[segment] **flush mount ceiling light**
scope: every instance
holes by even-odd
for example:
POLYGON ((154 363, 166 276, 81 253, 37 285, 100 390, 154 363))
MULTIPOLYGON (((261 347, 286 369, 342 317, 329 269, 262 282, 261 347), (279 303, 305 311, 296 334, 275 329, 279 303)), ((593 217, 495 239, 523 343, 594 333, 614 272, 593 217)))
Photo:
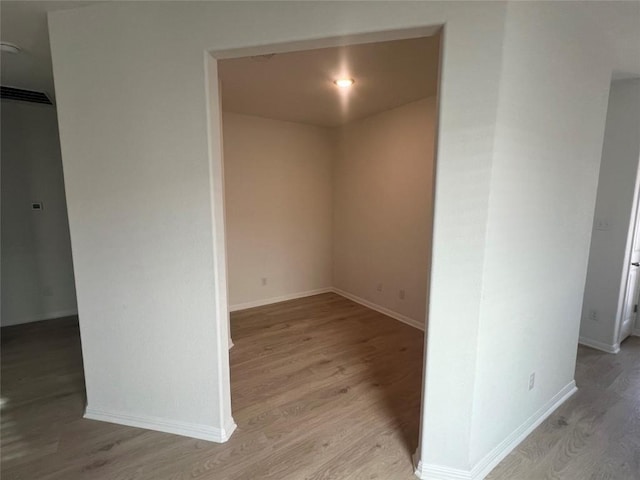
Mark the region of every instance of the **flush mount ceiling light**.
POLYGON ((0 42, 0 51, 3 53, 17 54, 20 53, 21 49, 16 45, 8 42, 0 42))
POLYGON ((334 84, 340 88, 348 88, 352 86, 355 82, 354 79, 350 78, 341 78, 334 81, 334 84))

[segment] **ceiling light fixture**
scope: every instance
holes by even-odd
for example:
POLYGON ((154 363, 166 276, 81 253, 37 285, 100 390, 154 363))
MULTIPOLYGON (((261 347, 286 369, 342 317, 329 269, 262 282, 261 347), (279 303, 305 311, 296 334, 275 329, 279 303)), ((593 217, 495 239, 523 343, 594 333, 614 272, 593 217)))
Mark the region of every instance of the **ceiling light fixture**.
POLYGON ((347 88, 352 86, 355 82, 352 78, 342 78, 334 81, 335 85, 341 88, 347 88))
POLYGON ((21 52, 21 48, 16 45, 8 42, 0 42, 0 51, 3 53, 17 54, 21 52))

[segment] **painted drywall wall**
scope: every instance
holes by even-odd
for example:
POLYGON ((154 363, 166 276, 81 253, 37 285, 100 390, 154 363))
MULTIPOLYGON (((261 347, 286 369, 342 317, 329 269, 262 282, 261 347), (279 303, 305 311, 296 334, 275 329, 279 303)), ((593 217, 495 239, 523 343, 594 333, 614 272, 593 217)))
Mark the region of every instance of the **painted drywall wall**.
POLYGON ((586 284, 584 294, 580 332, 580 339, 586 343, 615 351, 618 340, 615 336, 620 292, 624 287, 624 265, 633 204, 640 151, 640 80, 621 80, 612 82, 609 97, 593 227, 586 284), (591 318, 591 311, 595 311, 596 319, 591 318), (598 221, 605 226, 597 226, 598 221))
POLYGON ((76 276, 89 409, 112 413, 112 421, 156 418, 163 422, 146 422, 151 429, 186 423, 219 430, 230 417, 230 395, 225 377, 227 325, 222 259, 224 254, 221 178, 221 140, 216 95, 206 96, 205 72, 212 92, 219 91, 214 66, 205 66, 202 52, 383 31, 381 40, 393 38, 392 29, 447 24, 443 73, 449 80, 442 97, 440 154, 443 161, 438 169, 432 293, 427 372, 422 455, 434 464, 467 465, 475 344, 493 132, 496 111, 504 10, 501 3, 291 3, 285 7, 267 2, 158 3, 118 2, 50 13, 49 21, 76 276), (460 322, 449 321, 451 304, 455 304, 460 322), (457 349, 451 349, 443 339, 457 337, 457 349), (454 379, 446 372, 461 372, 454 379))
POLYGON ((436 99, 432 97, 408 104, 346 125, 336 130, 338 152, 334 165, 334 268, 333 285, 339 289, 412 319, 418 324, 425 325, 426 297, 430 257, 432 226, 433 165, 436 99))
POLYGON ((332 165, 336 151, 332 129, 224 112, 223 119, 226 223, 229 293, 230 309, 332 287, 332 165))
POLYGON ((2 288, 1 325, 5 326, 77 314, 73 269, 56 112, 52 106, 4 100, 1 105, 1 144, 2 194, 1 284, 2 288), (43 210, 32 210, 32 203, 43 203, 43 210))
POLYGON ((610 55, 606 53, 606 44, 589 18, 571 6, 555 6, 550 9, 536 2, 513 2, 507 9, 498 115, 491 179, 488 221, 473 407, 471 462, 479 470, 521 440, 527 431, 573 392, 576 349, 590 238, 611 71, 610 55), (535 375, 533 389, 529 389, 530 376, 535 375))
POLYGON ((121 423, 142 418, 149 428, 166 429, 168 425, 198 425, 203 431, 221 430, 231 420, 228 370, 226 301, 221 179, 221 143, 215 62, 205 67, 204 52, 385 31, 377 40, 399 38, 392 30, 447 24, 442 73, 447 82, 441 98, 439 152, 441 160, 437 172, 430 315, 423 417, 422 459, 430 463, 464 468, 468 464, 470 419, 487 208, 503 34, 504 5, 500 3, 416 2, 411 3, 305 2, 282 5, 265 2, 114 2, 49 13, 49 22, 76 277, 89 410, 110 413, 110 419, 121 423), (451 304, 456 306, 457 322, 451 322, 451 304), (213 94, 207 99, 205 73, 213 94), (450 348, 450 338, 456 338, 456 349, 450 348))
MULTIPOLYGON (((301 2, 284 5, 267 2, 111 2, 50 14, 49 20, 76 275, 89 406, 117 413, 110 418, 122 423, 133 417, 159 420, 145 426, 158 429, 185 423, 219 431, 230 418, 224 252, 220 124, 216 95, 207 96, 205 85, 218 92, 215 63, 203 61, 204 50, 218 51, 383 31, 387 40, 394 29, 446 24, 440 105, 431 286, 419 457, 421 475, 445 479, 472 470, 475 459, 498 440, 509 441, 520 416, 549 400, 541 397, 523 407, 521 394, 498 400, 508 413, 506 423, 496 421, 485 434, 472 426, 473 411, 488 412, 474 397, 495 390, 494 377, 486 375, 499 349, 477 368, 479 350, 487 352, 486 329, 487 301, 498 307, 505 297, 487 297, 492 289, 483 289, 486 244, 505 251, 522 239, 487 233, 495 128, 501 89, 551 93, 528 98, 516 125, 545 136, 536 140, 556 158, 564 156, 565 146, 560 140, 548 143, 558 122, 546 122, 556 113, 565 121, 560 128, 582 122, 598 121, 593 102, 600 102, 599 89, 589 87, 601 79, 600 51, 613 60, 618 57, 606 48, 619 32, 599 39, 603 22, 583 23, 584 4, 524 4, 537 15, 514 23, 536 24, 537 35, 522 43, 514 32, 504 39, 506 5, 499 2, 301 2), (534 71, 539 87, 528 80, 519 88, 523 75, 501 75, 503 45, 521 72, 532 62, 554 62, 534 71), (555 63, 556 40, 574 46, 576 58, 565 54, 555 63), (560 92, 572 99, 580 92, 594 95, 566 104, 560 92), (593 64, 582 64, 585 55, 598 55, 593 64), (524 125, 530 107, 537 122, 524 125), (536 42, 549 38, 543 52, 536 42), (574 104, 584 102, 589 116, 574 104), (551 21, 535 23, 542 13, 551 21), (567 90, 565 75, 575 83, 567 90), (553 15, 564 12, 559 23, 553 15)), ((595 173, 590 164, 600 133, 594 129, 581 147, 587 167, 576 196, 588 204, 580 208, 576 231, 588 234, 595 195, 595 173)), ((558 379, 573 369, 579 324, 571 321, 550 347, 549 362, 558 362, 558 379)), ((550 230, 548 214, 532 218, 532 226, 558 240, 557 255, 569 238, 565 228, 550 230)), ((501 351, 500 361, 517 367, 512 381, 538 354, 501 351)), ((541 156, 529 158, 542 180, 553 182, 555 172, 541 156)), ((566 275, 586 272, 586 250, 579 246, 566 275)), ((579 317, 580 292, 569 286, 565 313, 579 317)), ((499 335, 500 347, 518 341, 522 332, 507 328, 499 335)), ((510 283, 511 296, 529 298, 549 293, 547 288, 524 292, 510 283)), ((493 216, 498 215, 500 204, 516 198, 499 196, 491 199, 493 216)), ((546 321, 534 340, 555 335, 546 321)), ((507 311, 495 311, 499 326, 512 320, 507 311)), ((510 132, 503 126, 501 148, 509 144, 510 132)), ((559 303, 553 302, 551 319, 558 321, 559 303)), ((509 187, 495 180, 493 190, 509 187)), ((623 9, 613 3, 599 8, 623 9)), ((575 202, 568 198, 572 216, 575 202)), ((568 180, 564 169, 559 181, 568 180)))

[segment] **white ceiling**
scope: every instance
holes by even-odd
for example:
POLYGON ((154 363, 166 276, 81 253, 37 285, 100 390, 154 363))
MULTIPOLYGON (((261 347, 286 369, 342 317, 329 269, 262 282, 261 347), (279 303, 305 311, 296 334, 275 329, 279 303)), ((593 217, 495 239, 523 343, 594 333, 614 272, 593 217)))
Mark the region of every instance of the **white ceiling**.
POLYGON ((611 46, 613 69, 614 67, 613 77, 619 79, 640 78, 640 1, 636 0, 629 1, 591 1, 583 2, 580 6, 590 16, 594 30, 599 29, 605 42, 611 46))
MULTIPOLYGON (((53 96, 53 80, 47 22, 47 12, 57 10, 80 7, 101 2, 91 1, 9 1, 1 0, 0 5, 0 40, 18 44, 24 51, 19 55, 1 54, 0 59, 2 84, 46 92, 53 96)), ((614 68, 614 78, 636 78, 640 76, 640 1, 610 1, 598 2, 578 2, 581 12, 586 12, 593 20, 594 34, 599 33, 606 42, 612 47, 614 68)), ((350 97, 349 110, 344 114, 358 116, 360 99, 364 97, 366 92, 378 91, 383 81, 381 76, 376 75, 375 87, 361 73, 365 71, 355 64, 355 60, 349 65, 357 82, 350 97)), ((225 83, 225 94, 228 98, 227 103, 229 109, 241 109, 243 100, 233 100, 233 90, 241 86, 225 83)), ((267 63, 277 64, 286 60, 285 56, 294 54, 280 54, 267 63)), ((275 99, 285 99, 277 103, 292 103, 292 95, 279 94, 275 99)), ((394 92, 404 95, 395 83, 391 88, 385 88, 386 96, 394 92)), ((330 70, 336 66, 328 62, 324 74, 329 76, 336 73, 330 70)), ((325 107, 326 112, 336 108, 335 101, 325 107)), ((320 81, 320 72, 316 73, 314 81, 320 81)), ((365 61, 361 68, 370 68, 365 61)), ((277 82, 277 86, 282 87, 286 84, 277 82)), ((420 62, 419 65, 426 66, 428 62, 420 62)), ((231 73, 236 67, 229 67, 231 73)), ((324 118, 330 118, 325 111, 324 118)), ((320 87, 316 85, 315 93, 320 87)), ((229 65, 236 60, 230 60, 229 65)))
POLYGON ((438 78, 439 36, 426 37, 292 52, 268 55, 219 60, 219 74, 222 85, 222 102, 223 110, 232 112, 324 126, 336 126, 436 94, 438 78), (347 89, 338 88, 332 81, 343 77, 355 79, 355 84, 347 89))
POLYGON ((2 85, 10 86, 39 91, 43 91, 53 98, 54 90, 52 67, 47 20, 47 11, 75 8, 97 2, 85 1, 0 1, 0 40, 18 45, 23 51, 17 55, 3 53, 0 58, 0 78, 2 85))

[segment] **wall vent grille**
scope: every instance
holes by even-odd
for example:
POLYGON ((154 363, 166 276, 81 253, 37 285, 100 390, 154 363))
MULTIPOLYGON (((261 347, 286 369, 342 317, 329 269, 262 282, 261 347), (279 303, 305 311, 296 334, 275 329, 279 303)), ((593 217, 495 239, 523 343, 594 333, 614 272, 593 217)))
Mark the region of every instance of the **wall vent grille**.
POLYGON ((6 99, 52 105, 52 102, 46 94, 42 92, 26 90, 12 87, 0 86, 0 99, 6 99))

